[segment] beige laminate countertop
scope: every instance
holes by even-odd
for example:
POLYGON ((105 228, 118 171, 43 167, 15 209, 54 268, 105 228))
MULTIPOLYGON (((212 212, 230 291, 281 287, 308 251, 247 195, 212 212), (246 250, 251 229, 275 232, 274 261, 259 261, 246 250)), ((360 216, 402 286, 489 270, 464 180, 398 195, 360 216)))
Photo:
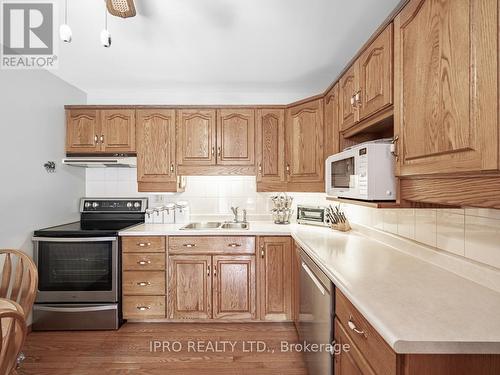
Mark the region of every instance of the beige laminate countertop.
POLYGON ((350 300, 397 353, 500 353, 500 293, 378 241, 373 240, 355 231, 343 233, 324 228, 292 224, 284 226, 263 222, 250 222, 250 230, 179 230, 181 224, 141 224, 120 232, 120 236, 190 235, 291 235, 296 241, 350 300))

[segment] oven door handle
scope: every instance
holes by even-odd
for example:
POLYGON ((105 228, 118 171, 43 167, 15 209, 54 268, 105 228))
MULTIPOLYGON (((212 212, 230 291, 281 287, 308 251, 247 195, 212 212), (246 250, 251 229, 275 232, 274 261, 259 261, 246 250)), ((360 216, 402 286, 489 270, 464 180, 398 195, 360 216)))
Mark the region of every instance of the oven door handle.
POLYGON ((56 312, 90 312, 110 310, 115 310, 116 306, 111 305, 99 306, 76 307, 63 307, 45 306, 35 305, 35 309, 39 311, 56 312))
POLYGON ((33 241, 42 242, 70 242, 68 243, 77 242, 94 242, 113 241, 117 241, 117 237, 99 237, 77 238, 65 238, 45 237, 33 237, 32 239, 33 241))

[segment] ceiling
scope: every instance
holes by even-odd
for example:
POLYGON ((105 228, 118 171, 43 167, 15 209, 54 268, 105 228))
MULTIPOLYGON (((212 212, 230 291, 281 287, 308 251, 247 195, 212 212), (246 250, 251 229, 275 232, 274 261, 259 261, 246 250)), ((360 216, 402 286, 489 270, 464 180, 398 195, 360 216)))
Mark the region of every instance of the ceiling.
MULTIPOLYGON (((104 0, 68 0, 68 22, 73 31, 73 42, 69 44, 61 43, 59 69, 52 72, 66 81, 97 97, 115 96, 119 93, 128 93, 135 96, 153 92, 201 92, 205 93, 227 91, 238 93, 290 93, 291 97, 318 93, 327 87, 346 64, 397 4, 399 0, 157 0, 136 0, 137 17, 124 19, 108 16, 108 28, 113 38, 112 47, 108 49, 101 46, 99 36, 104 24, 104 0)), ((62 21, 63 10, 61 5, 60 12, 62 21)))

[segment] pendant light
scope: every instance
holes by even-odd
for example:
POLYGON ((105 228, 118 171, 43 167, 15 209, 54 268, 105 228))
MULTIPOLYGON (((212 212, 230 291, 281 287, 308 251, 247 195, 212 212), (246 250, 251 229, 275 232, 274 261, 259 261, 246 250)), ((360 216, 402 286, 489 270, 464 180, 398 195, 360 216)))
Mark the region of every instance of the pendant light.
POLYGON ((105 8, 105 26, 100 35, 101 43, 104 47, 108 48, 110 47, 112 42, 110 33, 107 29, 107 21, 108 11, 106 7, 105 8))
POLYGON ((68 24, 68 6, 67 1, 69 0, 65 0, 65 15, 64 22, 65 23, 60 26, 59 34, 60 32, 60 38, 63 42, 70 43, 71 43, 72 39, 72 31, 69 25, 68 24))

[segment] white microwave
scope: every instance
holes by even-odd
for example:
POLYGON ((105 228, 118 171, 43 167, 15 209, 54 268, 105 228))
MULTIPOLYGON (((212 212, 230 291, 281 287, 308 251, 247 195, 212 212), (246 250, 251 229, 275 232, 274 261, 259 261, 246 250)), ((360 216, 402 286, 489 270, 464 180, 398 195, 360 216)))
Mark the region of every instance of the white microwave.
POLYGON ((380 140, 367 142, 350 147, 339 153, 328 157, 326 161, 326 194, 340 198, 346 198, 371 201, 389 201, 396 200, 395 158, 391 152, 392 139, 382 139, 380 140))

